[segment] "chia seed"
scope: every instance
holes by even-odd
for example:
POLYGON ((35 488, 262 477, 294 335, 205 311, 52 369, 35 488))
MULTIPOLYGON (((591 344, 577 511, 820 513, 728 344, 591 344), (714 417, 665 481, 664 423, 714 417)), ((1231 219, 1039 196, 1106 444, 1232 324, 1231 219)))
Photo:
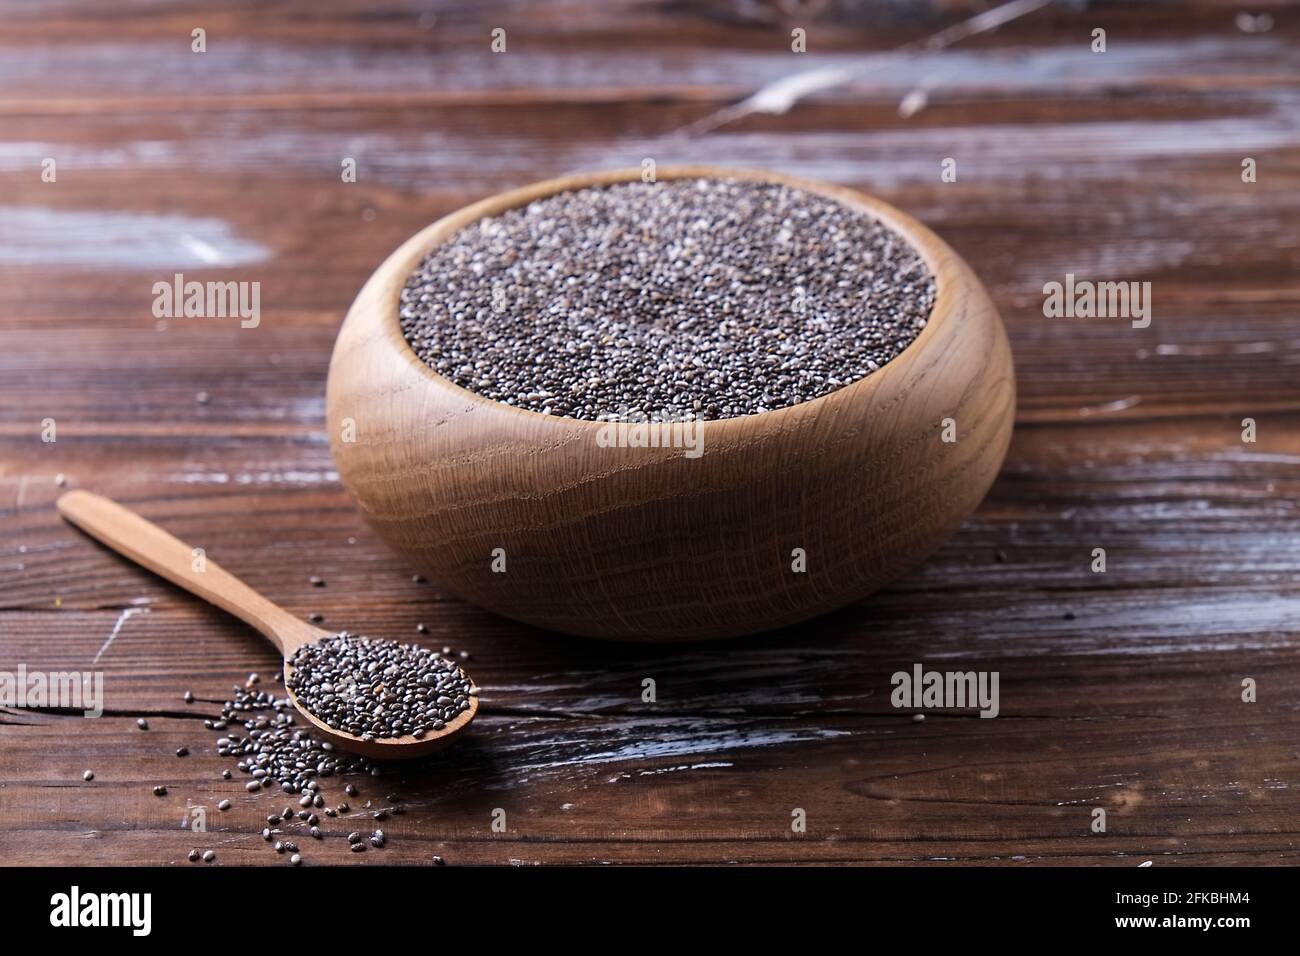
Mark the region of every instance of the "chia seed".
MULTIPOLYGON (((205 725, 217 732, 216 753, 234 759, 236 769, 250 777, 245 786, 250 794, 277 783, 283 792, 299 798, 299 806, 285 806, 283 811, 267 813, 260 835, 278 854, 299 854, 297 842, 279 836, 278 824, 303 820, 305 834, 318 841, 326 839, 316 808, 331 818, 350 811, 349 804, 340 801, 335 809, 326 807, 323 792, 328 778, 364 773, 378 777, 378 767, 370 760, 338 750, 329 741, 322 741, 295 724, 296 711, 292 700, 258 689, 258 681, 251 679, 233 687, 231 699, 222 704, 220 720, 205 721, 205 725)), ((413 703, 422 697, 452 695, 453 703, 464 695, 452 692, 455 679, 466 679, 455 665, 433 658, 429 660, 417 648, 341 634, 342 661, 357 665, 356 653, 365 653, 365 666, 378 662, 382 665, 368 675, 367 692, 373 692, 371 685, 387 683, 393 688, 427 673, 436 680, 432 688, 414 681, 409 695, 413 703), (403 666, 413 656, 417 666, 411 672, 403 666), (445 673, 454 673, 451 681, 444 679, 445 673), (396 665, 400 674, 388 673, 396 665)), ((386 834, 376 830, 369 839, 356 832, 349 835, 349 842, 361 843, 361 852, 377 835, 380 845, 386 845, 386 834)), ((338 785, 351 797, 361 792, 355 783, 338 780, 338 785)), ((396 805, 403 797, 394 791, 386 799, 396 805)), ((232 809, 231 801, 222 799, 217 807, 222 810, 232 809)), ((167 794, 167 787, 158 784, 153 791, 160 796, 167 794)), ((231 779, 233 775, 229 769, 221 771, 224 779, 231 779)))
MULTIPOLYGON (((293 669, 288 685, 304 708, 333 728, 367 739, 400 737, 440 729, 470 707, 471 681, 456 664, 415 644, 403 644, 343 633, 300 647, 292 659, 293 669)), ((316 805, 323 808, 324 800, 317 797, 316 805)))
POLYGON ((871 374, 901 353, 924 328, 936 295, 934 279, 921 256, 905 239, 868 215, 836 200, 784 185, 728 179, 692 179, 593 187, 559 193, 471 224, 433 250, 408 279, 400 297, 399 318, 406 340, 424 363, 458 385, 487 398, 536 412, 587 420, 652 416, 662 420, 721 419, 782 408, 815 399, 871 374))

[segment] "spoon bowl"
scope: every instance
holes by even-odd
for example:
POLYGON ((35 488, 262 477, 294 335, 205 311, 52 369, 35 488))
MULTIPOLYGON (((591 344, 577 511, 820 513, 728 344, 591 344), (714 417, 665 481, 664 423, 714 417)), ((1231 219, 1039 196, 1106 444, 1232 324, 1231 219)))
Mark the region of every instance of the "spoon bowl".
POLYGON ((469 697, 469 706, 440 731, 427 733, 423 737, 407 736, 366 740, 351 734, 334 729, 311 713, 288 686, 292 671, 291 654, 287 654, 283 662, 286 692, 297 710, 319 736, 350 752, 370 758, 383 760, 406 759, 432 754, 447 747, 459 732, 469 725, 477 714, 478 698, 474 696, 469 697))
POLYGON ((338 748, 370 758, 386 760, 417 758, 443 749, 474 720, 478 707, 478 696, 469 696, 469 706, 442 729, 417 738, 412 735, 368 740, 332 727, 312 714, 289 688, 293 667, 291 660, 301 647, 335 636, 336 632, 309 625, 274 603, 208 559, 196 564, 194 549, 133 512, 102 496, 79 490, 62 494, 56 505, 67 521, 127 558, 241 619, 269 640, 281 653, 286 692, 296 709, 318 735, 338 748))

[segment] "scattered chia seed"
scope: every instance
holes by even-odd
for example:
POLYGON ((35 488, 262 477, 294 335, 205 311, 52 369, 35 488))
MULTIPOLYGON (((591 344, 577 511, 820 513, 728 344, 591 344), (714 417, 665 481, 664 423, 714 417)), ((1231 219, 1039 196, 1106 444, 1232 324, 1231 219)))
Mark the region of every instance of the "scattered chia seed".
POLYGON ((82 779, 87 782, 93 781, 95 776, 94 772, 88 769, 83 772, 82 779))
POLYGON ((186 690, 183 695, 183 701, 188 704, 189 703, 193 703, 195 699, 194 695, 190 690, 186 690))
POLYGON ((199 860, 201 855, 197 849, 191 849, 188 854, 188 859, 191 863, 199 860))
POLYGON ((309 579, 309 583, 314 587, 320 588, 325 587, 326 583, 324 579, 318 576, 311 576, 309 579))
MULTIPOLYGON (((232 698, 222 705, 220 720, 206 720, 204 725, 218 732, 217 753, 237 760, 236 769, 251 778, 244 784, 250 794, 277 783, 284 793, 299 796, 299 804, 266 815, 267 826, 260 829, 260 835, 277 853, 298 855, 298 845, 289 839, 276 839, 276 825, 301 819, 306 834, 319 841, 326 839, 316 808, 331 818, 350 811, 349 803, 339 802, 336 808, 326 808, 322 781, 335 776, 363 773, 379 776, 379 767, 365 758, 338 751, 329 741, 322 741, 295 725, 295 708, 290 697, 276 697, 257 688, 256 674, 242 685, 233 687, 232 698)), ((404 664, 414 647, 341 635, 350 654, 360 649, 372 656, 366 659, 367 668, 377 657, 381 666, 366 676, 369 682, 397 685, 387 669, 404 664), (396 654, 396 664, 385 655, 396 654)), ((432 675, 440 680, 446 672, 464 676, 453 664, 434 658, 426 663, 422 654, 415 654, 416 661, 433 665, 432 675)), ((447 695, 446 681, 427 690, 427 685, 412 684, 411 698, 447 695)), ((353 848, 364 852, 367 840, 359 831, 348 835, 353 848)), ((386 845, 386 835, 377 829, 369 839, 375 847, 386 845)), ((356 784, 348 781, 342 787, 350 797, 360 793, 356 784)), ((396 813, 401 794, 389 793, 387 799, 396 813)), ((168 791, 161 784, 153 789, 160 797, 168 791)), ((230 809, 231 801, 222 799, 217 808, 230 809)), ((226 768, 221 775, 230 780, 233 772, 226 768)), ((410 678, 404 671, 397 681, 410 678)))
POLYGON ((302 861, 302 858, 300 854, 294 853, 290 858, 290 863, 295 866, 300 865, 302 861))
POLYGON ((935 282, 920 254, 898 234, 860 211, 832 199, 783 185, 727 179, 697 179, 591 187, 553 195, 470 225, 433 250, 406 282, 398 312, 405 337, 418 356, 439 374, 487 398, 537 412, 590 420, 645 414, 670 419, 721 419, 791 406, 832 392, 875 371, 902 352, 924 327, 935 298, 935 282))
MULTIPOLYGON (((301 705, 329 726, 362 738, 392 738, 441 730, 470 706, 471 681, 456 664, 415 644, 401 644, 343 633, 300 647, 292 659, 293 669, 288 685, 301 705)), ((322 799, 316 805, 323 808, 322 799)))
POLYGON ((205 862, 211 862, 216 859, 216 855, 213 850, 209 850, 203 853, 202 857, 205 862))
POLYGON ((184 757, 189 755, 189 751, 188 747, 182 746, 176 750, 176 757, 184 757))
POLYGON ((446 864, 446 862, 444 858, 438 855, 435 855, 431 858, 434 865, 442 866, 446 864))
POLYGON ((317 624, 324 622, 324 616, 316 611, 308 615, 308 619, 310 623, 317 624))
POLYGON ((149 730, 149 725, 146 719, 142 717, 137 719, 136 723, 137 727, 141 730, 149 730))
POLYGON ((165 796, 167 792, 167 788, 162 785, 158 785, 153 788, 153 794, 156 796, 165 796))

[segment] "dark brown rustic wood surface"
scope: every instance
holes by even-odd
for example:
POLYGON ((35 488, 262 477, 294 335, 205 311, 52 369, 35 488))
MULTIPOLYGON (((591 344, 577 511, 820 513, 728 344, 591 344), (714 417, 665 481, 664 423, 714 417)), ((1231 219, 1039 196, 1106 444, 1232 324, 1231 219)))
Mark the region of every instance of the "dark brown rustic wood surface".
POLYGON ((484 703, 471 737, 440 758, 366 788, 372 799, 398 788, 412 809, 388 822, 389 848, 353 858, 337 824, 308 862, 680 862, 1251 863, 1295 863, 1300 811, 1300 417, 1300 9, 1275 5, 1271 31, 1241 31, 1232 3, 1060 5, 936 55, 911 53, 777 116, 751 116, 692 137, 674 132, 797 70, 857 63, 961 19, 979 6, 824 3, 804 15, 763 3, 510 5, 308 0, 212 5, 14 0, 0 27, 0 670, 104 669, 108 710, 101 720, 12 708, 0 712, 0 860, 9 863, 182 863, 191 845, 215 847, 221 864, 281 862, 255 834, 274 799, 226 781, 201 718, 246 671, 274 671, 270 648, 245 628, 92 544, 55 517, 56 475, 137 507, 290 609, 373 632, 468 647, 484 703), (421 585, 364 527, 336 481, 323 430, 323 382, 335 330, 363 279, 398 242, 444 212, 500 189, 579 169, 638 164, 644 158, 768 167, 862 187, 921 217, 971 262, 1004 312, 1021 389, 1017 431, 1002 475, 982 508, 924 568, 862 604, 778 634, 723 645, 648 649, 569 639, 508 623, 421 585), (1001 716, 933 715, 919 723, 889 705, 890 674, 913 664, 1001 672, 1001 716), (1099 280, 1151 280, 1153 324, 1043 318, 1041 287, 1068 272, 1099 280), (188 278, 262 282, 262 323, 253 330, 222 319, 153 319, 151 285, 180 271, 188 278), (188 807, 225 798, 234 802, 201 839, 182 828, 188 807), (905 119, 898 103, 915 86, 929 88, 929 105, 905 119), (792 27, 806 26, 810 53, 789 52, 792 27), (492 27, 507 28, 508 53, 488 52, 492 27), (957 158, 959 182, 940 184, 939 162, 957 158), (1108 30, 1108 53, 1089 52, 1092 28, 1108 30), (1108 573, 1089 571, 1092 548, 1108 549, 1108 573), (208 53, 189 52, 193 27, 208 30, 208 53), (358 159, 359 182, 339 181, 344 156, 358 159), (1090 834, 1093 807, 1108 809, 1107 833, 1090 834), (1240 702, 1244 677, 1258 681, 1258 703, 1240 702), (1245 156, 1258 160, 1258 183, 1240 181, 1245 156), (657 680, 658 703, 640 702, 644 677, 657 680), (807 810, 807 834, 791 833, 792 809, 807 810), (1242 418, 1258 421, 1258 442, 1241 442, 1242 418), (57 183, 40 181, 43 158, 57 160, 57 183), (39 440, 44 418, 57 420, 57 443, 39 440), (507 832, 491 831, 492 809, 506 810, 507 832))

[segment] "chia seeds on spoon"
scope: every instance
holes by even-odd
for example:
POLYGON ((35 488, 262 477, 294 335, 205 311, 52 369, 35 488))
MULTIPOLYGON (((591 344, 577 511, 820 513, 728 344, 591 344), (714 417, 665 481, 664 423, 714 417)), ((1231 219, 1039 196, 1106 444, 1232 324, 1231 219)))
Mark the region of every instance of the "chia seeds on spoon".
POLYGON ((288 684, 301 706, 330 727, 367 740, 421 735, 442 729, 470 707, 470 697, 478 692, 464 671, 441 654, 415 645, 368 638, 345 632, 299 648, 291 660, 293 667, 288 684))
POLYGON ((935 281, 921 256, 904 238, 864 213, 830 198, 783 185, 727 179, 691 179, 585 188, 553 195, 469 225, 430 252, 409 278, 400 296, 399 318, 407 342, 426 364, 458 385, 490 399, 532 411, 587 420, 633 417, 720 419, 782 408, 820 397, 872 373, 902 352, 923 329, 935 300, 935 281))

